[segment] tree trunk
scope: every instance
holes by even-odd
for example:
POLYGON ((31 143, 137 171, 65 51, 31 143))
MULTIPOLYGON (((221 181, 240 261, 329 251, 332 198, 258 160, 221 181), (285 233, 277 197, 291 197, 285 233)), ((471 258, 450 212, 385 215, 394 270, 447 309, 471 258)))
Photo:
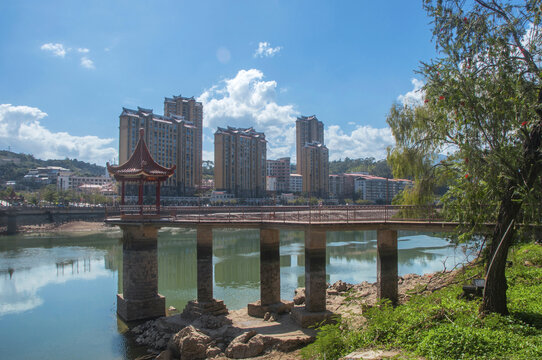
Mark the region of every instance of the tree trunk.
POLYGON ((542 88, 538 95, 538 107, 536 111, 539 119, 532 126, 531 130, 525 134, 525 139, 523 145, 523 160, 519 169, 517 178, 511 178, 507 184, 507 190, 502 199, 496 226, 490 243, 489 260, 482 304, 480 309, 482 313, 496 312, 504 315, 508 314, 506 293, 507 285, 505 273, 508 250, 515 231, 513 225, 508 229, 512 221, 516 220, 522 207, 523 199, 518 195, 517 188, 522 185, 529 189, 533 188, 535 181, 539 178, 542 169, 541 165, 542 159, 541 153, 542 129, 542 88))

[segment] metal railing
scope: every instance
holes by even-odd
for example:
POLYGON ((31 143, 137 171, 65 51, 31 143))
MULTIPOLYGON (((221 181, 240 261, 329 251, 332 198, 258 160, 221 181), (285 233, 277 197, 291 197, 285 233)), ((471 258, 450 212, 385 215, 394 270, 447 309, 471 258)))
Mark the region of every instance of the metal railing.
POLYGON ((107 214, 118 213, 131 216, 155 216, 160 215, 162 219, 179 223, 236 223, 259 222, 271 223, 338 224, 356 223, 413 221, 426 222, 442 221, 440 215, 440 208, 435 206, 397 206, 393 205, 333 206, 205 206, 169 206, 161 207, 159 214, 155 205, 126 205, 116 208, 107 208, 107 214))

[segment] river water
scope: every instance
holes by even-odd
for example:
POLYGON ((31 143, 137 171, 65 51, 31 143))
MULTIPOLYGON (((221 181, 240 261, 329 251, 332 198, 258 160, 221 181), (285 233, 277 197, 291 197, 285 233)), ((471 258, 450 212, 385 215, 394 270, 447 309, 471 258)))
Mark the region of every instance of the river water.
MULTIPOLYGON (((144 349, 136 346, 126 327, 116 316, 116 293, 122 291, 122 250, 120 230, 113 230, 106 233, 83 235, 32 234, 0 237, 0 359, 132 359, 144 353, 144 349)), ((259 232, 254 230, 215 230, 213 248, 214 284, 214 297, 224 300, 229 309, 238 309, 259 298, 259 232)), ((182 311, 187 301, 196 298, 196 235, 194 230, 166 229, 160 231, 158 246, 159 270, 159 292, 166 297, 166 307, 173 306, 182 311)), ((329 232, 327 236, 327 282, 332 283, 340 279, 347 282, 376 281, 376 231, 353 231, 349 232, 329 232)), ((465 255, 438 235, 406 232, 399 232, 399 275, 410 273, 420 274, 442 270, 445 263, 448 269, 465 260, 465 255)), ((303 232, 281 231, 281 294, 283 299, 293 299, 295 288, 304 286, 304 261, 303 232)))

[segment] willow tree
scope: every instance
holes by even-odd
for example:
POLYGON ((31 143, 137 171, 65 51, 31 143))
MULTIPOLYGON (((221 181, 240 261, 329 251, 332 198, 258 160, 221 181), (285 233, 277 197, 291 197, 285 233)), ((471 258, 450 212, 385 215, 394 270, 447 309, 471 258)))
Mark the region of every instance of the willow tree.
MULTIPOLYGON (((539 221, 540 213, 536 211, 526 211, 533 203, 540 204, 542 160, 541 150, 542 118, 542 90, 541 86, 542 32, 540 26, 541 0, 506 1, 494 0, 424 0, 424 7, 431 19, 438 56, 420 67, 419 72, 425 80, 423 103, 412 105, 394 105, 387 120, 398 144, 387 156, 395 171, 407 168, 418 175, 443 174, 452 179, 449 190, 442 199, 448 219, 462 222, 467 235, 488 223, 495 224, 488 237, 486 275, 486 283, 481 311, 507 314, 505 265, 509 247, 521 222, 539 221), (430 154, 447 151, 452 155, 433 167, 430 154)), ((430 186, 418 189, 419 199, 431 193, 430 186)))

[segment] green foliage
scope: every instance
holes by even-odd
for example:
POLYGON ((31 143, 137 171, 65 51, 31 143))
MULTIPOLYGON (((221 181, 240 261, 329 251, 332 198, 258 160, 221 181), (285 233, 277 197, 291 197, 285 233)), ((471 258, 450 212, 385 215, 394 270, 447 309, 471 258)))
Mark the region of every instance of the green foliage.
MULTIPOLYGON (((336 324, 323 326, 315 342, 302 350, 303 357, 307 359, 336 359, 357 349, 376 348, 399 349, 430 359, 536 359, 542 358, 542 286, 539 281, 542 277, 542 267, 535 265, 542 263, 542 245, 522 245, 514 251, 512 257, 513 265, 507 269, 507 275, 510 279, 508 291, 511 315, 505 316, 494 314, 482 317, 478 314, 479 301, 468 301, 459 297, 462 291, 461 286, 474 277, 479 277, 483 272, 481 265, 464 269, 456 278, 457 283, 425 296, 414 295, 408 303, 395 307, 386 302, 363 310, 364 321, 355 318, 355 315, 336 324), (524 261, 528 261, 534 265, 526 266, 524 261)), ((350 300, 356 300, 351 295, 350 300)))
POLYGON ((347 157, 343 160, 334 160, 329 163, 329 173, 332 174, 366 172, 372 175, 387 178, 393 178, 392 172, 386 160, 379 160, 377 161, 373 158, 367 158, 351 159, 347 157))

